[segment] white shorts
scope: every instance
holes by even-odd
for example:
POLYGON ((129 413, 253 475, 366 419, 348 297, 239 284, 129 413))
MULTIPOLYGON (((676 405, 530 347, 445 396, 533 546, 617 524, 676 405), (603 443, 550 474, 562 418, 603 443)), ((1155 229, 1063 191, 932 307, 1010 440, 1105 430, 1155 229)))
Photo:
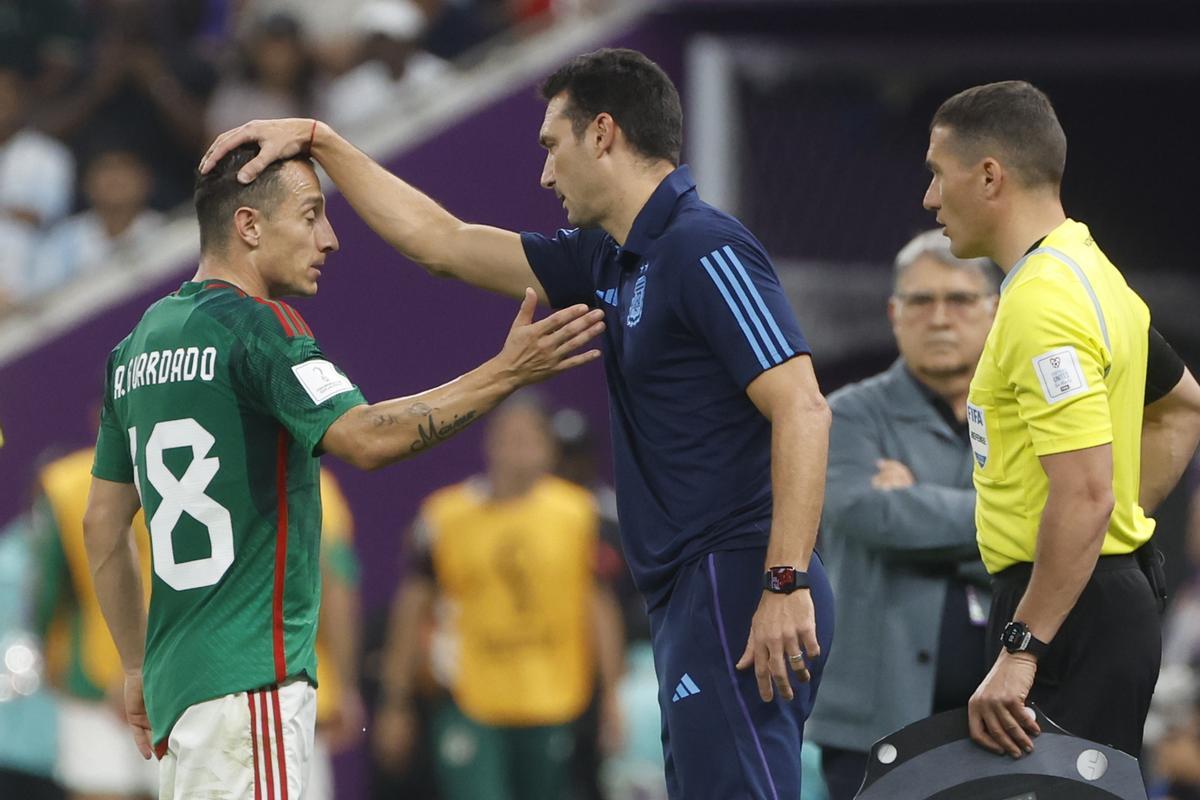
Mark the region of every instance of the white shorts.
POLYGON ((224 797, 251 800, 303 800, 313 753, 316 706, 315 689, 305 681, 295 679, 280 687, 227 695, 188 707, 167 738, 167 750, 161 761, 159 800, 192 800, 196 798, 224 797))
POLYGON ((58 725, 57 759, 56 768, 59 782, 72 793, 110 795, 155 795, 159 790, 159 766, 156 761, 143 759, 134 742, 132 729, 104 701, 91 701, 60 695, 57 699, 58 725))

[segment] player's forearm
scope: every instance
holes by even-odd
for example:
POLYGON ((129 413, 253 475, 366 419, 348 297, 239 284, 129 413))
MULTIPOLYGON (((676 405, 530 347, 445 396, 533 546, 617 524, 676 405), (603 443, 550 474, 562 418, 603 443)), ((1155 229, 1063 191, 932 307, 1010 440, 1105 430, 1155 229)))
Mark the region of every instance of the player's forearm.
POLYGON ((121 526, 109 523, 98 524, 85 519, 85 543, 95 591, 103 615, 126 671, 140 670, 143 662, 146 630, 146 613, 140 568, 132 531, 128 525, 121 526))
POLYGON ((1106 533, 1113 506, 1112 492, 1088 490, 1086 486, 1074 486, 1067 489, 1056 489, 1052 483, 1040 523, 1035 560, 1029 585, 1013 617, 1028 625, 1034 636, 1047 643, 1052 640, 1076 602, 1094 571, 1106 533))
POLYGON ((322 443, 326 450, 362 469, 377 469, 418 454, 452 438, 493 408, 517 387, 517 382, 493 359, 448 383, 420 394, 357 407, 348 412, 329 429, 322 443))
POLYGON ((318 123, 311 152, 358 214, 377 234, 410 259, 439 272, 443 271, 447 237, 463 224, 429 197, 385 169, 324 123, 318 123))
POLYGON ((393 247, 434 275, 453 278, 481 288, 519 298, 527 287, 535 288, 544 303, 545 294, 528 263, 519 236, 515 233, 488 226, 464 223, 422 192, 386 170, 323 123, 318 123, 311 154, 323 167, 362 219, 393 247))
POLYGON ((815 544, 824 497, 829 431, 832 417, 824 400, 818 393, 801 399, 772 415, 771 465, 774 506, 766 566, 788 565, 807 570, 815 544))

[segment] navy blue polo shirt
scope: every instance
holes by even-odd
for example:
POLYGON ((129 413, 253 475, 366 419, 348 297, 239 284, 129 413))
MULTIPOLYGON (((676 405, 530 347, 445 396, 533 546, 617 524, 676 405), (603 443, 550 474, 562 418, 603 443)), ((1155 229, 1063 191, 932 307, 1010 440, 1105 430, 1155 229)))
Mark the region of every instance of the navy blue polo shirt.
POLYGON ((678 567, 707 552, 765 546, 769 537, 772 507, 770 475, 771 426, 749 399, 744 390, 759 374, 809 349, 763 246, 735 218, 701 202, 688 168, 682 165, 663 180, 636 218, 624 248, 601 229, 560 230, 553 238, 523 232, 524 253, 555 308, 584 302, 607 312, 602 346, 609 390, 618 507, 625 557, 650 609, 667 598, 678 567))

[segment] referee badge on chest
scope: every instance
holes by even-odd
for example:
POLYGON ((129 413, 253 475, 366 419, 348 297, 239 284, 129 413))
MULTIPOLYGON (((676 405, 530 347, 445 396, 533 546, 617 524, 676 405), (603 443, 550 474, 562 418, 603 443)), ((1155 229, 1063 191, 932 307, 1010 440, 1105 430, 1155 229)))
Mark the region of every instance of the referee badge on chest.
POLYGON ((988 460, 989 447, 985 413, 981 407, 968 402, 967 407, 967 417, 971 447, 976 461, 980 469, 984 468, 988 460))

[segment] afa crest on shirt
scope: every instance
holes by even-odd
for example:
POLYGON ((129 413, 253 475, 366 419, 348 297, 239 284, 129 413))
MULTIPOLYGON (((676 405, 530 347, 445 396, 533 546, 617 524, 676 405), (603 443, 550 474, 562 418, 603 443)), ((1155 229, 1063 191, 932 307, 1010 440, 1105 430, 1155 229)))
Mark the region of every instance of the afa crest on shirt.
POLYGON ((629 310, 626 322, 627 327, 635 327, 640 321, 642 316, 647 278, 645 274, 641 274, 635 283, 633 295, 631 299, 629 310))

